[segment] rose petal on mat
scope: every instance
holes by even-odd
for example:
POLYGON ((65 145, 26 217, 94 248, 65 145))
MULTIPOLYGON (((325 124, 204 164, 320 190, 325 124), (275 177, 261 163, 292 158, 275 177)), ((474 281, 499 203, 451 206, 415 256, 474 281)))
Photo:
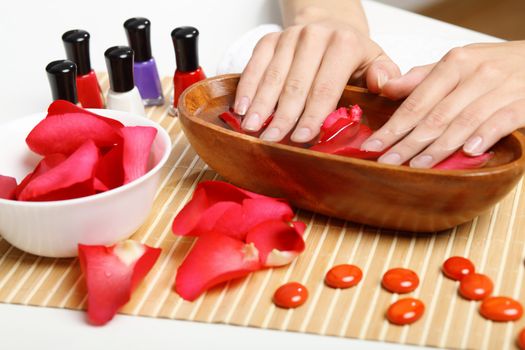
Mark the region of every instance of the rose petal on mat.
POLYGON ((20 194, 29 182, 63 162, 67 157, 61 154, 50 154, 42 159, 37 165, 34 170, 25 177, 18 186, 16 190, 16 197, 18 198, 20 194))
MULTIPOLYGON (((244 240, 249 230, 262 223, 271 220, 285 222, 291 221, 294 215, 292 209, 288 203, 276 200, 272 198, 258 198, 254 199, 244 199, 242 206, 232 207, 225 211, 218 219, 214 227, 214 231, 227 235, 240 240, 244 240)), ((204 215, 202 221, 208 219, 204 215)))
POLYGON ((123 157, 124 185, 144 175, 147 171, 148 162, 153 142, 157 133, 157 129, 153 127, 141 126, 136 126, 132 127, 125 127, 120 130, 123 138, 123 157))
POLYGON ((102 120, 96 117, 86 113, 69 113, 63 114, 51 115, 44 119, 35 126, 26 138, 26 142, 31 150, 44 156, 55 153, 70 155, 88 140, 93 140, 98 147, 110 147, 122 141, 119 134, 119 130, 102 120))
POLYGON ((68 101, 62 100, 55 100, 48 108, 48 117, 54 115, 61 115, 71 113, 83 113, 88 114, 106 122, 107 123, 116 128, 121 128, 125 126, 117 120, 110 118, 98 115, 80 107, 68 101))
POLYGON ((244 133, 244 132, 241 126, 241 117, 229 111, 220 114, 219 117, 222 121, 228 125, 233 131, 244 133))
POLYGON ((3 199, 7 199, 12 200, 16 198, 16 193, 17 183, 15 178, 7 176, 0 175, 0 198, 3 199))
POLYGON ((253 243, 259 252, 259 256, 261 263, 265 266, 280 266, 287 265, 305 249, 305 244, 302 236, 305 228, 303 223, 289 223, 278 220, 271 220, 261 223, 254 227, 247 233, 246 240, 247 243, 253 243))
POLYGON ((119 144, 114 146, 105 154, 101 157, 97 165, 95 173, 96 180, 100 181, 107 189, 113 189, 122 185, 124 181, 123 154, 123 144, 119 144))
POLYGON ((94 142, 90 140, 88 140, 70 156, 59 164, 31 180, 20 193, 18 199, 25 201, 59 200, 64 199, 70 199, 88 195, 94 193, 93 186, 93 178, 96 165, 99 159, 99 151, 94 142), (71 187, 71 191, 67 190, 71 187))
POLYGON ((201 295, 206 290, 223 282, 242 277, 253 271, 260 269, 259 255, 257 250, 253 244, 247 244, 241 241, 222 234, 211 231, 200 236, 194 246, 178 269, 175 281, 174 289, 185 300, 192 301, 201 295))
MULTIPOLYGON (((194 230, 199 223, 200 228, 197 233, 208 230, 213 227, 218 218, 227 210, 234 206, 230 203, 241 205, 245 199, 252 198, 271 198, 244 190, 228 183, 220 181, 205 181, 198 184, 193 194, 192 198, 177 215, 174 219, 172 226, 172 231, 177 235, 195 235, 194 230), (229 202, 229 204, 216 205, 222 202, 229 202), (201 219, 204 222, 200 224, 201 219)), ((274 199, 281 202, 284 200, 278 199, 274 199)))
POLYGON ((161 253, 161 249, 151 247, 131 240, 127 240, 108 247, 85 245, 79 244, 78 248, 80 265, 84 275, 87 288, 88 300, 87 313, 89 322, 94 325, 103 325, 112 319, 119 309, 129 301, 133 292, 154 265, 161 253))
POLYGON ((486 165, 493 156, 493 154, 489 152, 478 156, 470 156, 466 154, 461 150, 458 150, 446 159, 441 162, 432 168, 436 169, 449 170, 456 170, 473 169, 480 168, 486 165))

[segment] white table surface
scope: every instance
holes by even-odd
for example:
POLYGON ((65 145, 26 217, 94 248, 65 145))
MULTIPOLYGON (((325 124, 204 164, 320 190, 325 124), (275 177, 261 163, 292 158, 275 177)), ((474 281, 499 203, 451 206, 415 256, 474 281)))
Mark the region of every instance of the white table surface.
MULTIPOLYGON (((127 44, 122 24, 128 17, 139 16, 148 17, 152 22, 152 45, 161 75, 172 75, 175 65, 170 33, 175 26, 190 25, 198 27, 201 33, 200 42, 201 64, 209 76, 214 75, 217 64, 226 48, 244 32, 259 24, 280 22, 277 0, 179 0, 175 1, 147 0, 84 1, 81 6, 66 0, 48 1, 35 0, 23 1, 5 0, 0 3, 0 12, 3 18, 0 27, 0 67, 3 71, 0 77, 0 122, 45 110, 50 101, 50 93, 44 67, 49 61, 65 57, 60 36, 66 30, 80 28, 88 30, 92 34, 91 47, 92 67, 97 70, 105 70, 103 53, 106 48, 118 44, 127 44)), ((103 328, 90 327, 85 323, 83 312, 0 304, 0 349, 98 349, 116 348, 137 349, 199 349, 203 348, 254 349, 284 348, 289 347, 311 349, 345 349, 349 348, 368 349, 405 349, 410 347, 375 342, 219 325, 125 316, 118 316, 109 324, 103 328)), ((412 67, 437 60, 452 47, 475 42, 499 41, 498 39, 373 2, 364 2, 370 24, 372 36, 405 71, 412 67)))

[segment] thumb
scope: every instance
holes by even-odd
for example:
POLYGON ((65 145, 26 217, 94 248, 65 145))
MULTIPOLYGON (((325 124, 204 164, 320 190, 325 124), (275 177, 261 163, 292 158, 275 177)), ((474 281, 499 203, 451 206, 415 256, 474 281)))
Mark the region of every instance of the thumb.
POLYGON ((376 58, 370 63, 366 72, 366 82, 368 90, 373 93, 381 93, 383 88, 387 82, 393 79, 400 77, 401 73, 399 68, 387 55, 383 53, 376 58))
POLYGON ((381 91, 382 95, 395 100, 399 99, 404 98, 411 94, 414 89, 423 81, 432 70, 436 64, 428 64, 430 65, 419 66, 413 68, 404 75, 400 77, 390 80, 384 84, 381 91))

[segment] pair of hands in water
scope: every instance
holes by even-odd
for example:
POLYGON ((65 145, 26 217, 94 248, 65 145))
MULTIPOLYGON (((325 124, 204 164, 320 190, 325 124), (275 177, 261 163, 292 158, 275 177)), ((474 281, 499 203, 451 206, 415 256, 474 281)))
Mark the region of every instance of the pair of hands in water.
POLYGON ((362 144, 362 150, 379 151, 390 148, 378 161, 383 163, 399 165, 409 161, 411 167, 430 168, 461 148, 468 154, 477 155, 486 151, 501 138, 525 125, 525 41, 490 44, 475 44, 452 49, 439 61, 433 64, 414 68, 404 75, 400 74, 399 68, 369 37, 347 23, 330 20, 323 20, 315 23, 291 26, 282 32, 268 34, 259 41, 242 75, 238 87, 234 107, 238 114, 245 115, 242 127, 250 131, 258 131, 271 113, 275 111, 274 118, 260 138, 270 141, 279 141, 292 130, 292 142, 308 142, 317 135, 326 116, 335 109, 347 81, 363 83, 372 92, 394 99, 406 98, 387 123, 362 144))

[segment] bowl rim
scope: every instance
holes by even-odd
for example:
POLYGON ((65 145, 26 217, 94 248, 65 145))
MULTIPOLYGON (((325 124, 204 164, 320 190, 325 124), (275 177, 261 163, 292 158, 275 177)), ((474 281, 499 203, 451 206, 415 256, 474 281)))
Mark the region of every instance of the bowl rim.
MULTIPOLYGON (((208 78, 196 83, 185 90, 180 97, 178 105, 179 117, 187 118, 193 122, 214 130, 220 133, 239 138, 256 144, 288 151, 306 156, 313 156, 319 159, 328 159, 348 164, 367 167, 375 169, 382 169, 411 174, 428 175, 444 177, 458 177, 460 178, 493 175, 506 172, 518 167, 525 169, 525 136, 518 131, 512 133, 506 137, 513 137, 518 141, 521 151, 520 157, 508 163, 488 168, 468 169, 460 170, 411 168, 410 166, 382 164, 375 161, 366 160, 325 153, 303 148, 262 140, 254 136, 242 134, 237 132, 208 122, 189 113, 186 103, 186 96, 190 94, 193 90, 205 85, 218 81, 234 79, 238 79, 241 74, 226 74, 208 78)), ((368 93, 367 89, 354 86, 346 86, 345 90, 350 90, 363 93, 368 93)))
MULTIPOLYGON (((160 171, 167 161, 172 151, 172 144, 171 139, 167 131, 159 124, 149 118, 128 112, 109 109, 101 109, 87 108, 87 110, 100 115, 112 118, 111 113, 117 113, 122 114, 127 117, 131 117, 139 122, 145 121, 144 125, 140 124, 137 125, 155 127, 157 130, 157 136, 160 136, 164 143, 166 144, 166 148, 161 158, 157 164, 145 174, 139 178, 131 182, 113 189, 100 193, 83 197, 65 200, 33 202, 34 201, 19 201, 0 198, 0 205, 7 205, 29 207, 57 207, 82 204, 89 203, 107 197, 118 195, 119 193, 139 186, 148 179, 160 171)), ((8 121, 4 123, 0 123, 0 127, 4 127, 8 125, 16 124, 24 120, 40 117, 43 119, 47 114, 47 112, 38 112, 8 121)), ((31 151, 28 147, 30 153, 31 151)))

